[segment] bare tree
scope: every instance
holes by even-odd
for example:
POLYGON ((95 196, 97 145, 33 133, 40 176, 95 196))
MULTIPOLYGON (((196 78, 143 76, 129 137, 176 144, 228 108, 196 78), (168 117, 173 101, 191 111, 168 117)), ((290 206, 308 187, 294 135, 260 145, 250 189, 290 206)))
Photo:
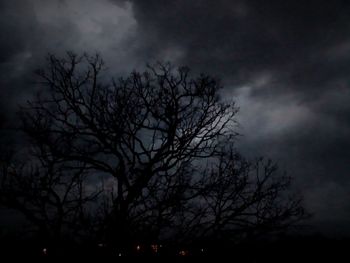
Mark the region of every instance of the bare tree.
MULTIPOLYGON (((73 239, 86 238, 87 231, 92 227, 88 203, 95 201, 100 192, 96 189, 87 189, 87 174, 85 168, 85 164, 78 162, 64 162, 52 152, 52 148, 59 147, 56 145, 45 145, 39 140, 46 140, 42 137, 33 144, 26 151, 13 157, 5 159, 1 162, 2 168, 0 187, 0 204, 12 209, 15 209, 22 213, 31 224, 32 228, 31 231, 37 231, 41 240, 45 242, 59 242, 67 238, 73 239)), ((46 136, 42 134, 37 136, 46 136)))
POLYGON ((155 177, 135 207, 137 212, 133 213, 139 221, 141 228, 140 232, 153 239, 172 240, 183 243, 190 243, 204 240, 229 242, 233 240, 237 241, 250 240, 269 234, 282 232, 308 216, 301 205, 302 199, 290 191, 291 178, 282 173, 278 172, 277 165, 270 160, 258 159, 252 162, 245 159, 234 150, 231 145, 209 161, 189 170, 188 166, 173 177, 155 177))
MULTIPOLYGON (((104 188, 104 195, 110 202, 104 206, 104 213, 99 215, 103 220, 100 231, 108 242, 125 242, 137 238, 159 239, 179 236, 186 237, 215 236, 231 233, 275 229, 299 219, 303 213, 298 200, 281 202, 289 181, 284 178, 270 176, 276 169, 269 163, 262 167, 261 161, 254 165, 234 155, 231 146, 236 135, 234 129, 236 109, 233 103, 220 98, 221 85, 218 80, 207 75, 191 76, 189 69, 184 67, 174 70, 169 63, 151 66, 142 74, 134 72, 126 78, 105 82, 104 64, 99 56, 79 56, 68 52, 66 58, 58 58, 53 55, 49 56, 47 68, 38 72, 45 90, 22 111, 23 129, 40 149, 39 159, 46 158, 44 168, 50 162, 49 157, 54 156, 54 161, 62 167, 56 175, 57 180, 75 172, 70 178, 78 178, 76 186, 85 181, 83 174, 95 176, 93 183, 97 184, 101 176, 114 185, 109 192, 104 188)), ((48 169, 44 171, 47 178, 52 171, 48 169)), ((71 189, 66 184, 61 193, 71 189)))
POLYGON ((209 235, 216 239, 228 240, 232 237, 236 238, 246 237, 250 238, 269 233, 284 230, 288 227, 296 223, 306 215, 301 205, 301 198, 291 194, 288 190, 290 186, 291 178, 282 173, 278 173, 277 166, 270 160, 265 161, 262 157, 253 162, 248 161, 238 154, 232 148, 222 152, 217 161, 204 179, 203 189, 202 194, 197 202, 202 204, 201 209, 205 212, 195 226, 189 229, 198 229, 198 233, 203 236, 209 235))

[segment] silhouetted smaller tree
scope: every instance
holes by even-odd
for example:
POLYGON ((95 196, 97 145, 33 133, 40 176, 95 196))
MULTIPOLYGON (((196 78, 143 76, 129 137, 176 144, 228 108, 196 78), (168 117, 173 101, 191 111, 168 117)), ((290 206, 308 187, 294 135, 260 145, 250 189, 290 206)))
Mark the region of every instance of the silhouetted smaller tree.
POLYGON ((83 163, 72 163, 64 162, 52 153, 56 147, 64 147, 60 141, 55 144, 45 145, 39 142, 44 139, 45 134, 40 133, 40 141, 35 140, 32 144, 28 145, 28 149, 14 157, 2 161, 2 171, 0 179, 0 204, 6 207, 17 210, 22 213, 31 225, 31 231, 37 232, 41 241, 48 243, 53 242, 57 244, 66 239, 70 239, 77 240, 88 237, 87 235, 93 226, 91 221, 91 217, 89 203, 96 200, 100 192, 96 187, 88 186, 86 167, 83 163))

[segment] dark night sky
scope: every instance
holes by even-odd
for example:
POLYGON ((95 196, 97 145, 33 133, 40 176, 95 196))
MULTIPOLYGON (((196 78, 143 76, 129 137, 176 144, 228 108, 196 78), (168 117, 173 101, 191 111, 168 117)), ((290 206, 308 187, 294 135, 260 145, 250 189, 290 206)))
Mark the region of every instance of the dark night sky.
POLYGON ((274 159, 295 178, 295 185, 304 195, 306 208, 314 214, 313 224, 329 233, 350 234, 350 229, 346 227, 350 220, 350 33, 350 1, 294 1, 192 0, 165 1, 161 0, 134 0, 130 1, 94 0, 0 0, 0 108, 2 116, 10 124, 17 105, 33 93, 33 70, 42 65, 44 56, 48 52, 59 54, 66 50, 100 52, 111 70, 117 74, 125 74, 133 69, 142 69, 146 63, 158 60, 168 60, 177 65, 188 65, 195 71, 203 71, 221 77, 225 85, 225 96, 234 98, 240 107, 238 131, 243 134, 238 143, 239 149, 249 156, 263 155, 274 159))

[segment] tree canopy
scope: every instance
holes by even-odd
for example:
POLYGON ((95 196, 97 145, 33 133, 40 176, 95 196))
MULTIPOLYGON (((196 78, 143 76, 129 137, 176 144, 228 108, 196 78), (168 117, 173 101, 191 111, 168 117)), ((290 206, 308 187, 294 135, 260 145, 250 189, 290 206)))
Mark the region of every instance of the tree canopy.
POLYGON ((201 74, 194 77, 188 67, 173 68, 170 64, 160 63, 148 67, 143 74, 135 71, 125 78, 106 80, 104 63, 100 56, 78 55, 68 52, 64 58, 49 54, 45 67, 38 71, 40 90, 38 96, 21 109, 22 130, 28 142, 26 146, 27 158, 20 159, 20 165, 7 161, 2 173, 0 200, 2 204, 20 210, 46 239, 87 238, 123 247, 135 241, 148 242, 194 242, 205 239, 218 240, 235 240, 282 230, 303 218, 305 214, 299 197, 292 195, 289 190, 290 178, 277 170, 277 166, 272 162, 261 158, 254 161, 247 160, 238 153, 234 145, 236 134, 235 119, 237 108, 234 103, 220 96, 221 85, 219 80, 209 75, 201 74))

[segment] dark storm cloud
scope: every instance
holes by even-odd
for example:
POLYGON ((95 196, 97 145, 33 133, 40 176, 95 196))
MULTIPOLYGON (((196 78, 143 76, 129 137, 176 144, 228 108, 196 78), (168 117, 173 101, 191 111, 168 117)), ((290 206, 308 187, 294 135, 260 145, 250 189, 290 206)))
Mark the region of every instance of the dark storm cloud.
POLYGON ((140 69, 148 62, 159 60, 169 60, 178 65, 184 64, 189 66, 195 71, 202 71, 222 77, 225 87, 225 96, 235 98, 241 109, 239 114, 240 130, 244 135, 238 143, 241 150, 249 156, 266 155, 280 162, 281 167, 287 169, 303 192, 307 206, 314 212, 316 220, 334 223, 350 219, 350 208, 348 202, 350 195, 349 161, 350 157, 350 87, 350 3, 346 1, 301 1, 185 0, 168 1, 158 0, 103 0, 99 1, 89 0, 20 0, 0 1, 0 111, 7 117, 13 112, 17 103, 27 98, 34 91, 32 71, 42 65, 46 52, 61 53, 65 50, 101 52, 111 70, 124 74, 134 68, 140 69))
POLYGON ((175 62, 188 65, 195 69, 212 73, 222 77, 226 87, 225 95, 235 95, 241 108, 240 118, 241 130, 245 135, 239 142, 241 149, 249 155, 267 155, 276 159, 294 176, 299 186, 303 188, 306 204, 316 215, 316 220, 333 222, 350 218, 350 208, 347 202, 350 196, 349 162, 350 158, 350 86, 350 5, 348 1, 230 1, 226 0, 212 1, 161 1, 153 0, 149 1, 133 0, 133 9, 138 25, 138 34, 142 36, 143 45, 139 47, 139 52, 152 58, 159 57, 166 51, 173 51, 175 62))
POLYGON ((18 75, 22 75, 21 65, 22 63, 18 61, 21 53, 25 51, 27 44, 26 37, 28 31, 32 29, 31 25, 33 24, 31 18, 31 8, 24 3, 23 5, 15 6, 21 1, 2 1, 0 4, 0 23, 1 27, 0 34, 0 80, 1 90, 0 88, 1 103, 0 107, 2 115, 6 115, 7 108, 11 106, 5 101, 3 101, 4 97, 11 98, 14 90, 17 85, 13 82, 18 82, 18 75))
POLYGON ((345 40, 344 32, 348 30, 349 24, 348 20, 349 6, 346 2, 340 1, 336 4, 330 1, 308 1, 302 4, 295 1, 270 1, 263 3, 259 1, 230 1, 226 0, 212 1, 161 1, 153 0, 147 1, 135 0, 133 9, 140 28, 139 33, 144 35, 145 42, 144 47, 155 54, 167 47, 176 47, 184 51, 184 60, 188 63, 204 69, 235 77, 235 80, 241 73, 241 80, 245 81, 261 71, 277 71, 286 75, 289 81, 296 79, 306 84, 310 80, 317 80, 326 76, 321 74, 322 68, 326 71, 332 70, 332 65, 318 62, 325 59, 317 57, 329 48, 345 40))
POLYGON ((67 50, 79 52, 100 52, 108 62, 117 60, 122 66, 128 54, 127 47, 122 43, 127 35, 132 33, 135 22, 131 15, 130 7, 120 8, 107 0, 98 2, 90 0, 83 1, 79 0, 66 1, 60 0, 45 1, 41 0, 15 0, 11 1, 0 1, 0 96, 2 114, 9 119, 13 118, 12 114, 18 103, 27 99, 33 92, 35 79, 33 74, 34 70, 42 66, 44 62, 44 57, 49 53, 61 54, 67 50))

